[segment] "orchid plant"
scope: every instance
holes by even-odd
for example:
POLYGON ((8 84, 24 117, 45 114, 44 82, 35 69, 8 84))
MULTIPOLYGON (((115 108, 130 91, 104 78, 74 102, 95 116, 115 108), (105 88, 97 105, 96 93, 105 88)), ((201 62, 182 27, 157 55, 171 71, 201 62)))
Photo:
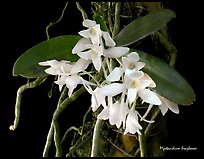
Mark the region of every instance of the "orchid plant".
MULTIPOLYGON (((193 90, 186 80, 173 68, 175 61, 175 56, 171 56, 169 64, 166 62, 152 55, 131 47, 138 41, 153 34, 158 34, 163 44, 175 48, 171 42, 165 39, 162 34, 162 29, 171 19, 175 18, 175 13, 169 9, 160 8, 150 12, 144 16, 135 19, 122 29, 119 22, 124 13, 121 10, 121 5, 126 5, 128 2, 93 2, 96 8, 94 13, 93 19, 89 19, 84 9, 77 3, 77 7, 82 13, 84 19, 82 23, 85 29, 77 33, 80 35, 66 35, 53 38, 37 45, 25 52, 16 62, 13 69, 13 75, 20 75, 26 78, 37 78, 36 80, 20 87, 17 95, 16 106, 16 114, 14 124, 10 126, 10 130, 16 130, 19 121, 21 93, 26 89, 38 86, 46 80, 48 75, 55 76, 54 84, 58 85, 61 95, 55 112, 54 113, 44 150, 43 156, 48 156, 53 134, 56 150, 56 156, 89 156, 93 157, 97 156, 151 156, 149 149, 146 142, 150 136, 153 125, 158 122, 155 118, 160 114, 165 115, 169 109, 174 113, 179 114, 179 109, 178 105, 190 105, 195 99, 195 95, 193 90), (80 128, 72 127, 68 129, 63 138, 60 137, 58 119, 59 115, 72 101, 77 100, 80 95, 86 91, 90 96, 91 105, 84 117, 83 125, 80 128), (67 135, 71 131, 76 131, 76 134, 67 153, 63 148, 63 143, 67 135), (107 7, 110 13, 111 6, 115 8, 114 27, 112 27, 111 17, 103 14, 98 6, 107 7), (126 142, 125 150, 119 147, 119 134, 123 140, 134 140, 129 149, 126 142), (90 113, 90 108, 92 111, 93 118, 91 122, 86 121, 87 113, 90 113), (109 138, 107 137, 111 130, 115 132, 115 137, 109 138), (103 20, 107 17, 109 21, 103 20), (105 145, 110 147, 105 149, 105 145), (120 150, 120 155, 116 153, 120 150), (106 142, 101 143, 104 139, 106 142)), ((152 2, 153 5, 158 4, 158 2, 152 2)))

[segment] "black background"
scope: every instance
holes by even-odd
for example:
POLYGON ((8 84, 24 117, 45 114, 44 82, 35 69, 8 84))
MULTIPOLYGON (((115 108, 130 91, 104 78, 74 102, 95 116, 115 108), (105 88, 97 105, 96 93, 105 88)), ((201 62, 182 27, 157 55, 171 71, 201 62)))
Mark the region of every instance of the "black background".
MULTIPOLYGON (((64 2, 43 0, 44 1, 29 1, 23 2, 17 1, 0 4, 1 12, 1 30, 1 52, 1 60, 0 65, 1 77, 0 116, 0 156, 4 155, 10 157, 10 156, 21 157, 27 156, 37 158, 42 157, 42 153, 49 128, 53 112, 55 109, 56 104, 54 99, 50 99, 46 96, 49 89, 46 84, 34 89, 26 90, 23 94, 21 109, 21 116, 18 128, 14 132, 8 129, 13 122, 14 118, 14 111, 16 92, 21 85, 26 83, 26 79, 12 76, 12 71, 13 65, 19 56, 28 49, 46 39, 45 29, 48 24, 58 19, 65 4, 64 2)), ((170 23, 173 41, 178 50, 178 58, 176 68, 187 80, 194 89, 196 96, 196 100, 192 106, 180 106, 180 114, 177 115, 169 111, 166 115, 169 136, 168 142, 163 146, 173 147, 171 146, 180 147, 196 147, 198 151, 170 151, 166 152, 169 157, 175 157, 179 155, 184 156, 197 156, 201 153, 202 128, 203 122, 201 109, 203 105, 201 92, 202 93, 203 83, 202 72, 203 64, 201 56, 203 52, 201 49, 202 43, 201 29, 200 24, 201 20, 199 17, 198 10, 194 10, 190 3, 184 4, 179 4, 175 1, 168 4, 176 12, 177 17, 170 23)), ((74 2, 69 2, 67 10, 65 12, 64 19, 57 25, 50 29, 50 37, 68 34, 74 34, 83 29, 81 13, 76 8, 74 2)), ((80 116, 82 116, 83 109, 77 109, 77 115, 69 116, 69 123, 73 120, 78 120, 81 122, 80 116)), ((87 7, 89 3, 82 3, 82 6, 87 7)))

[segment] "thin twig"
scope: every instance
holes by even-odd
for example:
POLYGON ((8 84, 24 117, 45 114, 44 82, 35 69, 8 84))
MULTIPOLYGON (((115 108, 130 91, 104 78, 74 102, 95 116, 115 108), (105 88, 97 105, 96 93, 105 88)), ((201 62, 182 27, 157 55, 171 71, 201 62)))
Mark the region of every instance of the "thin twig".
POLYGON ((91 140, 92 135, 92 131, 94 127, 92 126, 89 131, 85 134, 81 136, 80 137, 76 142, 74 146, 70 147, 69 152, 70 153, 67 153, 66 157, 71 157, 72 154, 81 147, 85 144, 91 140))
POLYGON ((46 28, 46 32, 47 40, 49 40, 49 35, 48 30, 49 28, 54 26, 56 24, 60 22, 63 17, 65 11, 68 4, 68 3, 67 1, 62 11, 60 18, 54 22, 50 22, 50 23, 46 28))
POLYGON ((64 143, 66 140, 69 133, 70 132, 73 130, 77 131, 79 135, 80 134, 81 136, 81 133, 79 129, 74 126, 72 126, 68 128, 65 133, 61 141, 61 143, 64 143))
POLYGON ((90 106, 89 108, 85 114, 83 118, 83 122, 81 132, 81 136, 83 134, 86 121, 88 115, 92 108, 90 106))
POLYGON ((24 85, 23 85, 18 89, 16 98, 15 111, 15 117, 14 124, 9 127, 10 130, 15 130, 17 127, 19 122, 20 116, 20 108, 21 104, 22 94, 25 90, 30 88, 34 88, 38 86, 46 80, 48 78, 42 77, 38 77, 35 81, 28 83, 24 85))
POLYGON ((113 146, 124 154, 129 157, 133 157, 133 156, 129 154, 120 148, 116 145, 110 140, 106 137, 105 137, 108 141, 109 143, 113 145, 113 146))
POLYGON ((88 19, 88 16, 84 9, 83 9, 79 3, 80 2, 76 2, 76 3, 78 10, 80 10, 82 14, 83 20, 88 19))

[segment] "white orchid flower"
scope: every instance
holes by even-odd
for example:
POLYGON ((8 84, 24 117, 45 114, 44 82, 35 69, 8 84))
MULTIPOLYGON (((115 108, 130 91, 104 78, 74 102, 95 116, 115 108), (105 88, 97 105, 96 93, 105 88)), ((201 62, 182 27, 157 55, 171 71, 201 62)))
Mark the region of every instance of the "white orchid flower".
POLYGON ((141 62, 139 62, 140 59, 138 54, 135 52, 133 52, 129 54, 128 53, 127 57, 122 57, 122 67, 115 67, 111 73, 107 76, 106 80, 111 82, 118 81, 120 80, 121 76, 122 76, 124 72, 126 76, 127 75, 136 71, 138 71, 144 67, 145 65, 145 63, 141 62))
POLYGON ((48 61, 39 62, 38 64, 42 66, 50 66, 50 68, 45 69, 45 71, 47 74, 54 75, 59 75, 63 73, 64 72, 69 72, 72 66, 70 61, 63 60, 59 61, 55 60, 46 60, 48 61))
POLYGON ((106 107, 105 105, 103 109, 97 117, 99 119, 105 120, 109 119, 109 123, 112 125, 116 125, 117 128, 121 128, 120 127, 123 122, 124 126, 122 127, 125 127, 126 116, 129 110, 128 107, 128 103, 125 103, 122 99, 121 103, 120 101, 115 101, 117 102, 113 103, 113 97, 109 96, 108 99, 108 104, 106 107))
POLYGON ((121 101, 116 101, 115 104, 115 108, 114 106, 116 114, 114 114, 118 116, 117 117, 115 121, 116 127, 119 129, 122 123, 123 125, 123 129, 125 129, 125 125, 126 117, 128 113, 129 109, 128 106, 128 102, 124 102, 125 97, 124 94, 123 94, 121 98, 121 101))
POLYGON ((69 61, 61 60, 63 61, 51 60, 46 61, 42 62, 39 62, 39 65, 44 66, 51 66, 51 67, 46 69, 45 72, 52 75, 57 75, 58 77, 57 81, 54 82, 57 84, 58 84, 60 92, 65 84, 69 90, 68 95, 71 96, 73 91, 77 86, 78 84, 82 84, 82 77, 79 76, 78 73, 85 70, 88 66, 90 62, 90 61, 83 59, 80 58, 77 62, 71 64, 69 61))
POLYGON ((127 57, 122 57, 123 71, 124 69, 125 74, 129 74, 135 71, 139 71, 141 69, 145 66, 145 63, 143 62, 139 62, 140 58, 137 52, 133 52, 129 54, 128 53, 127 57))
POLYGON ((125 126, 125 130, 124 134, 131 133, 129 134, 133 134, 137 133, 141 135, 141 132, 138 130, 142 129, 142 126, 139 124, 138 119, 138 114, 136 110, 130 109, 132 110, 129 110, 127 117, 125 126))
POLYGON ((95 112, 99 107, 101 104, 103 107, 107 107, 106 106, 105 96, 99 93, 99 87, 98 87, 93 91, 91 87, 89 87, 91 86, 84 83, 84 86, 87 91, 91 94, 91 103, 92 111, 95 112))
POLYGON ((79 52, 78 55, 82 58, 83 58, 87 60, 91 60, 96 70, 99 72, 102 65, 102 61, 101 57, 103 54, 103 47, 101 46, 94 45, 90 45, 90 50, 82 52, 79 52))
POLYGON ((154 84, 154 83, 148 76, 144 76, 144 73, 141 71, 136 71, 130 74, 125 76, 125 80, 124 82, 128 90, 127 93, 127 97, 130 103, 131 104, 135 99, 136 101, 137 94, 144 102, 149 103, 155 105, 160 105, 161 103, 161 102, 158 96, 152 91, 147 88, 148 87, 154 84))
POLYGON ((86 38, 90 38, 91 42, 96 45, 99 45, 100 44, 100 40, 102 35, 102 32, 100 28, 100 24, 96 24, 96 22, 91 20, 86 19, 86 20, 83 21, 83 26, 87 27, 88 28, 87 30, 83 30, 79 32, 79 36, 80 34, 81 36, 86 38))
POLYGON ((96 70, 99 72, 102 65, 102 63, 101 56, 103 55, 103 51, 104 49, 102 45, 98 46, 100 45, 91 44, 90 40, 83 38, 75 45, 76 46, 72 49, 72 53, 75 54, 76 54, 80 57, 86 60, 91 60, 96 70))
POLYGON ((112 38, 111 37, 109 33, 101 30, 99 24, 96 24, 96 22, 88 19, 87 19, 83 21, 83 26, 87 27, 88 28, 87 30, 83 30, 79 32, 79 36, 80 35, 83 37, 91 40, 92 44, 100 45, 102 42, 102 38, 104 39, 105 43, 106 46, 110 47, 114 47, 116 44, 112 38))

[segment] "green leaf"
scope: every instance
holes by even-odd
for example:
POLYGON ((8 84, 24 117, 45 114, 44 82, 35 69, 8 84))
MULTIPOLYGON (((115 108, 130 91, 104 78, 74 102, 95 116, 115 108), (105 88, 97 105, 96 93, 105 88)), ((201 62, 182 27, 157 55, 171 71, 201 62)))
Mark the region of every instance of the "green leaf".
POLYGON ((143 52, 139 50, 136 50, 140 57, 140 60, 146 63, 144 68, 142 70, 145 72, 155 81, 156 85, 155 91, 162 96, 180 105, 188 105, 192 104, 195 99, 195 95, 194 91, 191 86, 182 75, 178 72, 172 67, 170 67, 167 63, 160 59, 152 55, 143 52))
POLYGON ((38 65, 38 62, 55 59, 58 60, 62 60, 75 61, 78 59, 78 55, 72 54, 72 49, 75 45, 80 39, 82 37, 75 35, 64 35, 66 36, 61 36, 53 38, 38 44, 28 50, 19 57, 15 63, 13 69, 13 75, 16 76, 20 75, 27 78, 35 78, 45 76, 47 75, 44 71, 46 68, 42 66, 38 65))
POLYGON ((126 46, 138 41, 138 40, 142 39, 147 36, 153 33, 161 28, 167 24, 171 19, 176 17, 175 13, 172 10, 168 9, 161 9, 151 12, 145 16, 144 17, 140 17, 136 19, 129 24, 123 29, 115 36, 114 41, 116 42, 117 46, 126 46))

